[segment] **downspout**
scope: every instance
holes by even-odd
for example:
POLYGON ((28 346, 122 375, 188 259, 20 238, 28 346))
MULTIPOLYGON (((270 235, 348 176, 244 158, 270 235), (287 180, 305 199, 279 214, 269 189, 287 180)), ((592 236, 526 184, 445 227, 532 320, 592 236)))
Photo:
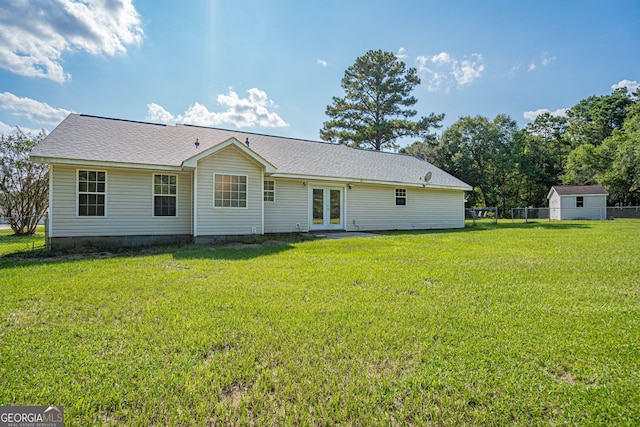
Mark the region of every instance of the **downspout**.
MULTIPOLYGON (((54 165, 50 163, 49 168, 49 189, 48 202, 49 202, 46 225, 47 224, 45 231, 46 237, 45 244, 51 249, 51 239, 53 235, 52 231, 53 217, 53 173, 54 165)), ((76 207, 77 210, 77 204, 76 207)))
MULTIPOLYGON (((348 231, 347 220, 348 216, 347 199, 347 192, 350 187, 351 186, 347 185, 343 188, 342 195, 343 193, 343 197, 342 204, 344 205, 342 211, 341 215, 342 215, 341 221, 344 225, 344 231, 348 231)), ((354 226, 355 224, 355 218, 354 220, 354 226)))
POLYGON ((197 215, 198 199, 197 195, 198 191, 198 172, 197 165, 194 170, 193 197, 193 233, 194 241, 198 234, 198 229, 197 224, 198 226, 197 215))

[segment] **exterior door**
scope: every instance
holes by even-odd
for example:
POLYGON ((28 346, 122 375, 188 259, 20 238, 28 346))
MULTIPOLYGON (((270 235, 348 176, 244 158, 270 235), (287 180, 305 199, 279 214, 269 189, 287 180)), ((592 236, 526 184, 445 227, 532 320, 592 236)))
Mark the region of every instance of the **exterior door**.
POLYGON ((310 229, 314 230, 344 229, 343 218, 343 189, 338 187, 323 187, 311 186, 311 196, 310 229))

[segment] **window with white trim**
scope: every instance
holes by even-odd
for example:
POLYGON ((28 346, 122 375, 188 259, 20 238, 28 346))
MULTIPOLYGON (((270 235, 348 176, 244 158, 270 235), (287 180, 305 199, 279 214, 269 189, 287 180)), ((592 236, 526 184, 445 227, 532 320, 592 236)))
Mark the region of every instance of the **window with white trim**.
POLYGON ((106 198, 106 171, 84 170, 78 170, 78 216, 105 216, 106 198))
POLYGON ((275 181, 271 180, 265 180, 264 183, 264 201, 267 202, 275 202, 275 181))
POLYGON ((395 204, 398 206, 403 206, 407 204, 406 191, 406 189, 395 189, 395 204))
POLYGON ((581 208, 584 207, 584 197, 582 196, 577 196, 576 199, 576 206, 577 208, 581 208))
POLYGON ((247 176, 239 175, 214 174, 214 207, 247 208, 247 176))
POLYGON ((154 205, 153 216, 177 216, 177 176, 175 175, 153 174, 154 185, 153 189, 154 199, 154 205))

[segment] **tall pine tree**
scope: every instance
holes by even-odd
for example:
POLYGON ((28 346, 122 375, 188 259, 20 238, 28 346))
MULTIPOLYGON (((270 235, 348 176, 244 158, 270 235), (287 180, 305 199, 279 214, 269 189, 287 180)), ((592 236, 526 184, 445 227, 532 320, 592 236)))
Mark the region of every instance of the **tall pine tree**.
POLYGON ((409 68, 392 53, 379 50, 371 51, 356 59, 355 63, 346 70, 342 82, 342 87, 345 91, 345 96, 340 98, 334 96, 332 105, 327 106, 326 113, 330 120, 324 123, 320 133, 320 138, 326 141, 337 142, 354 147, 381 150, 398 148, 396 141, 403 137, 420 137, 426 139, 435 139, 434 135, 428 131, 432 128, 439 128, 445 114, 436 115, 432 113, 428 116, 412 121, 418 112, 412 108, 418 100, 411 95, 412 90, 421 83, 415 68, 409 68))

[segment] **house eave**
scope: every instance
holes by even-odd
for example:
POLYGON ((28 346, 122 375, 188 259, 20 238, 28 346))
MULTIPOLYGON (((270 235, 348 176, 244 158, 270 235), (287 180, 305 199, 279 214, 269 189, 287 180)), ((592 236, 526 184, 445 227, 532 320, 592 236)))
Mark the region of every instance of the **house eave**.
POLYGON ((325 181, 346 183, 353 184, 359 183, 364 184, 398 186, 406 187, 425 188, 450 190, 465 191, 469 191, 473 188, 469 186, 452 186, 421 183, 412 183, 397 181, 390 181, 378 180, 364 179, 349 177, 325 176, 297 174, 277 173, 273 173, 268 176, 272 178, 293 179, 298 179, 308 181, 325 181))
POLYGON ((609 195, 609 193, 601 193, 581 194, 565 194, 563 195, 558 193, 554 190, 550 191, 547 197, 548 200, 552 197, 552 193, 555 192, 560 198, 569 197, 589 197, 600 196, 605 197, 609 195))
POLYGON ((607 196, 610 194, 606 193, 607 194, 601 193, 593 193, 591 194, 574 194, 558 195, 561 197, 571 197, 582 196, 586 197, 599 196, 607 196))
POLYGON ((158 170, 177 171, 181 171, 184 169, 180 166, 172 165, 148 164, 136 163, 105 161, 94 160, 76 159, 41 156, 30 156, 31 160, 38 163, 74 165, 98 167, 128 168, 135 169, 158 170))

